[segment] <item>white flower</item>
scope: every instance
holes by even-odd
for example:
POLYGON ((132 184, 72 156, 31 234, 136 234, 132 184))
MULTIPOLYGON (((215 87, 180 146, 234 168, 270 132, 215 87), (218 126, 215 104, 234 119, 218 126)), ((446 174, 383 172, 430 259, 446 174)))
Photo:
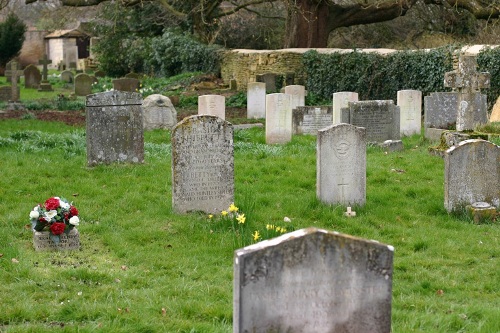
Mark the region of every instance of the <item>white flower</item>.
MULTIPOLYGON (((30 219, 38 219, 40 214, 39 213, 37 210, 34 210, 30 212, 30 219)), ((35 208, 37 208, 36 206, 35 208)))
POLYGON ((38 205, 34 207, 33 210, 34 211, 38 212, 40 207, 38 205))
POLYGON ((51 210, 46 212, 45 211, 44 216, 50 220, 57 215, 57 210, 51 210))
POLYGON ((284 222, 290 223, 291 221, 292 220, 288 217, 284 217, 283 221, 284 219, 284 222))
POLYGON ((69 210, 70 206, 70 204, 61 200, 60 201, 60 207, 65 210, 69 210))
POLYGON ((69 223, 74 226, 78 226, 79 224, 79 218, 78 216, 74 216, 69 219, 69 223))

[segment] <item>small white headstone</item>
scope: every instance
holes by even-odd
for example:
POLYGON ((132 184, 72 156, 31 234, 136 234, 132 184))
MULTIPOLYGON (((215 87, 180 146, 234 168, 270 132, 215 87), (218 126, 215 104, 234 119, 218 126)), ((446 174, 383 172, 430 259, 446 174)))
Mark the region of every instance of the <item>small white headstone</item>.
POLYGON ((400 108, 400 135, 410 136, 414 134, 421 134, 421 120, 422 98, 422 92, 417 90, 402 90, 397 92, 397 104, 400 108))
POLYGON ((209 115, 216 116, 224 120, 225 118, 225 97, 221 95, 203 95, 198 97, 198 115, 209 115))
POLYGON ((282 93, 274 93, 266 96, 266 144, 283 144, 291 141, 292 135, 292 111, 290 107, 290 95, 282 93))
POLYGON ((286 86, 284 91, 285 93, 290 95, 290 107, 293 111, 296 107, 305 106, 305 87, 301 85, 288 85, 290 86, 286 86))
POLYGON ((333 116, 333 125, 339 124, 342 123, 341 114, 341 110, 342 108, 346 108, 348 106, 348 102, 353 102, 358 101, 358 93, 352 92, 336 92, 338 93, 333 93, 333 100, 332 104, 333 116))
POLYGON ((266 84, 263 82, 249 82, 247 89, 247 119, 254 119, 265 118, 266 112, 265 106, 266 94, 266 84))

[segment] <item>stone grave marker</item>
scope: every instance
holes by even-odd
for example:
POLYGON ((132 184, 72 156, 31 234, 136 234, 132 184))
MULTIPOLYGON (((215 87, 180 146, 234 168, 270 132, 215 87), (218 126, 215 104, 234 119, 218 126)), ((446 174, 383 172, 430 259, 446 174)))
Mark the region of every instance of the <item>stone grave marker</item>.
POLYGON ((477 139, 469 139, 461 142, 447 150, 444 156, 445 166, 444 205, 448 212, 464 209, 468 205, 478 202, 485 202, 498 208, 500 207, 500 147, 488 141, 477 139))
POLYGON ((11 83, 11 75, 10 71, 12 68, 12 66, 11 66, 13 62, 16 62, 16 60, 12 60, 6 63, 5 69, 4 76, 6 77, 6 81, 7 83, 11 83))
POLYGON ((342 122, 351 124, 358 127, 364 127, 366 130, 366 138, 367 142, 376 142, 381 143, 387 140, 400 140, 400 111, 398 106, 396 106, 392 100, 376 100, 372 101, 349 102, 348 107, 341 110, 342 114, 342 122))
POLYGON ((224 120, 225 118, 225 97, 221 95, 203 95, 198 97, 198 115, 204 115, 202 114, 216 116, 224 120))
POLYGON ((265 83, 266 87, 266 93, 274 93, 277 91, 277 87, 276 80, 277 80, 279 76, 275 73, 263 73, 265 74, 260 74, 256 75, 256 82, 261 82, 265 83))
POLYGON ((137 92, 140 88, 140 82, 138 79, 134 78, 119 78, 121 79, 116 79, 112 80, 113 88, 115 90, 129 92, 137 92))
POLYGON ((265 107, 266 93, 266 84, 262 82, 250 82, 247 86, 247 118, 252 119, 265 118, 266 111, 265 107))
POLYGON ((95 77, 97 78, 104 77, 106 76, 105 72, 101 70, 97 70, 94 74, 95 77))
POLYGON ((298 107, 301 106, 305 106, 305 96, 306 94, 305 87, 301 85, 291 85, 289 86, 285 86, 284 92, 290 95, 290 108, 293 110, 298 107))
POLYGON ((18 68, 18 63, 15 61, 11 61, 10 64, 11 69, 5 71, 5 75, 10 75, 11 89, 11 96, 10 101, 15 102, 19 101, 20 93, 20 89, 18 85, 19 75, 23 75, 23 71, 19 69, 18 68))
POLYGON ((333 118, 333 125, 342 123, 341 109, 348 107, 348 102, 358 102, 358 93, 352 92, 338 92, 333 94, 332 106, 333 118))
POLYGON ((31 88, 36 89, 39 87, 41 80, 41 73, 39 69, 35 66, 31 64, 24 69, 24 82, 25 88, 31 88))
POLYGON ((64 233, 60 235, 60 242, 56 245, 50 238, 50 231, 45 231, 39 232, 35 231, 33 237, 33 243, 35 251, 39 252, 44 251, 55 251, 80 250, 80 241, 78 229, 74 228, 67 234, 64 233))
POLYGON ((424 127, 429 128, 450 129, 455 127, 458 101, 458 94, 455 92, 434 92, 429 95, 424 97, 424 127))
POLYGON ((107 164, 115 162, 142 163, 144 158, 143 116, 142 109, 142 98, 140 94, 136 93, 116 91, 111 91, 107 92, 89 95, 86 97, 86 128, 87 150, 87 164, 91 166, 101 163, 107 164))
POLYGON ((331 125, 324 129, 318 131, 317 142, 317 177, 316 186, 318 199, 322 202, 331 205, 335 205, 340 204, 345 206, 364 205, 366 201, 366 129, 348 124, 340 124, 338 125, 331 125))
POLYGON ((87 74, 83 73, 79 73, 81 74, 77 74, 74 78, 74 92, 76 96, 86 96, 91 94, 92 92, 92 85, 94 82, 93 78, 87 74))
POLYGON ((61 72, 60 77, 61 81, 68 83, 73 83, 74 79, 74 75, 72 71, 68 70, 66 70, 61 72))
POLYGON ((421 122, 422 96, 422 92, 417 90, 401 90, 397 92, 397 104, 400 108, 400 134, 406 136, 410 136, 414 134, 421 134, 421 122))
POLYGON ((142 77, 142 75, 138 73, 130 72, 125 75, 125 78, 130 78, 140 80, 142 77))
POLYGON ((43 58, 39 60, 39 64, 43 66, 42 75, 42 80, 39 85, 38 90, 41 91, 51 91, 53 90, 51 85, 48 80, 48 65, 52 63, 52 61, 48 59, 47 54, 44 54, 43 58))
POLYGON ((170 129, 174 127, 177 123, 177 113, 172 103, 168 97, 158 94, 153 94, 148 96, 144 99, 142 104, 143 110, 144 123, 143 124, 144 130, 161 129, 170 129))
POLYGON ((233 311, 233 333, 260 332, 280 332, 325 333, 345 332, 360 333, 389 333, 391 329, 391 307, 394 247, 374 241, 361 239, 352 236, 315 228, 308 228, 295 231, 270 240, 263 241, 235 251, 234 260, 233 311))
POLYGON ((196 115, 187 117, 175 126, 172 132, 172 205, 175 212, 182 213, 193 211, 201 211, 207 213, 219 213, 224 210, 234 201, 234 159, 233 136, 233 125, 218 117, 210 115, 196 115))
POLYGON ((291 141, 292 135, 292 111, 290 108, 290 95, 282 93, 275 93, 266 95, 266 123, 265 127, 266 143, 269 144, 283 144, 291 141))
POLYGON ((293 134, 302 134, 317 135, 318 130, 328 127, 332 124, 332 108, 328 106, 300 106, 292 110, 292 122, 293 134))
MULTIPOLYGON (((5 102, 13 101, 12 100, 12 86, 1 86, 0 89, 0 101, 5 102)), ((18 89, 19 91, 19 86, 18 89)))

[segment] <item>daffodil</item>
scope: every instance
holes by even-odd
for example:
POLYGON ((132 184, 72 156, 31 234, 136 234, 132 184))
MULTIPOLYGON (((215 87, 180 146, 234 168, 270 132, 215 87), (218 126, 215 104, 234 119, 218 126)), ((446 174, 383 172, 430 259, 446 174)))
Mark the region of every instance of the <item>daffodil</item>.
POLYGON ((276 232, 281 232, 281 226, 280 228, 279 226, 275 228, 276 232))
POLYGON ((238 211, 238 207, 233 204, 235 203, 231 203, 231 205, 229 207, 229 211, 232 212, 236 212, 238 211))
POLYGON ((229 213, 227 211, 223 210, 221 213, 222 216, 225 216, 229 213))
POLYGON ((211 215, 210 213, 208 216, 209 219, 212 219, 213 217, 212 213, 211 215))
POLYGON ((274 225, 268 224, 266 226, 266 230, 273 230, 274 229, 274 225))
POLYGON ((237 220, 239 224, 244 224, 246 219, 247 218, 243 215, 245 214, 238 214, 236 220, 237 220))
POLYGON ((255 231, 253 234, 253 240, 256 241, 261 237, 258 231, 255 231))

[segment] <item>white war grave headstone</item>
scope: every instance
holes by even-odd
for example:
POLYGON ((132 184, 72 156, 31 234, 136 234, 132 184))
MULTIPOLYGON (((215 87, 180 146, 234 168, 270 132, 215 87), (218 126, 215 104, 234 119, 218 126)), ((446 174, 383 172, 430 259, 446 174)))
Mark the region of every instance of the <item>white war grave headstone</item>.
POLYGON ((266 144, 283 144, 292 140, 292 111, 290 107, 290 95, 282 93, 275 93, 266 95, 266 123, 265 128, 266 144))
POLYGON ((225 97, 221 95, 203 95, 198 97, 198 115, 209 115, 216 116, 224 120, 225 118, 225 97))
POLYGON ((365 129, 348 124, 341 124, 337 125, 331 125, 324 129, 318 131, 317 142, 317 178, 316 183, 318 199, 322 202, 331 205, 335 205, 340 204, 345 206, 364 205, 366 201, 366 148, 365 129))
POLYGON ((422 92, 417 90, 401 90, 397 92, 397 104, 400 108, 400 134, 406 136, 410 136, 414 134, 421 134, 421 126, 422 96, 422 92))
POLYGON ((247 88, 247 119, 254 119, 265 118, 266 111, 265 107, 266 93, 266 84, 263 82, 249 82, 247 88))
POLYGON ((299 106, 292 110, 292 120, 293 134, 302 134, 317 135, 318 130, 328 127, 332 124, 332 108, 328 106, 299 106))
POLYGON ((86 97, 86 128, 87 150, 87 162, 90 167, 100 163, 109 164, 115 162, 140 163, 144 163, 144 145, 143 126, 142 97, 139 93, 116 91, 111 91, 89 95, 86 97))
POLYGON ((284 93, 290 95, 290 108, 293 110, 300 106, 305 106, 305 96, 306 94, 305 87, 301 85, 288 85, 290 86, 285 86, 284 93))
POLYGON ((219 213, 230 205, 234 200, 234 164, 233 127, 230 123, 218 117, 209 115, 197 115, 187 117, 176 125, 172 132, 172 202, 173 210, 178 213, 183 213, 191 211, 201 211, 207 213, 219 213))
POLYGON ((342 123, 341 109, 348 107, 348 102, 354 102, 358 101, 358 93, 352 92, 337 92, 333 94, 332 104, 333 116, 333 123, 334 125, 342 123))
POLYGON ((176 125, 177 121, 177 113, 170 99, 167 97, 160 94, 153 94, 148 96, 144 99, 142 104, 143 110, 144 123, 143 124, 144 130, 161 129, 171 129, 176 125))
POLYGON ((234 261, 233 314, 233 333, 261 332, 272 332, 331 333, 335 332, 370 333, 389 333, 391 329, 391 308, 394 247, 374 241, 366 240, 343 234, 315 228, 308 228, 295 231, 270 240, 263 241, 235 251, 234 261))

